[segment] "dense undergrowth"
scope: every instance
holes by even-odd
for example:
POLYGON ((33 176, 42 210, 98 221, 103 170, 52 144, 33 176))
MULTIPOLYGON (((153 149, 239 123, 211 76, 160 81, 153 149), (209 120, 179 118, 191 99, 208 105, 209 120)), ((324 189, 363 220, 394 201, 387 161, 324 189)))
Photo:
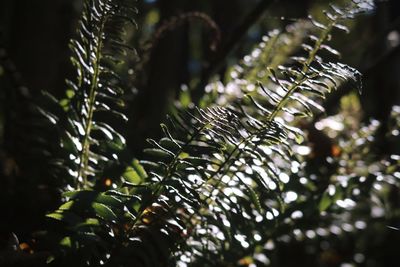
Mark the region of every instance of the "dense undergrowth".
MULTIPOLYGON (((61 194, 61 206, 47 214, 46 228, 32 234, 35 239, 17 245, 26 252, 3 253, 0 262, 18 266, 21 258, 29 263, 30 259, 17 253, 39 255, 37 263, 58 266, 294 266, 288 255, 301 253, 309 266, 337 266, 344 264, 363 266, 383 266, 370 250, 369 241, 373 234, 389 235, 397 226, 399 215, 397 203, 400 159, 398 155, 375 156, 375 132, 380 126, 379 121, 361 122, 361 112, 355 93, 342 97, 339 114, 321 119, 320 115, 324 112, 323 101, 332 91, 348 86, 362 92, 361 74, 354 68, 336 61, 340 53, 328 45, 337 31, 348 32, 347 21, 374 10, 372 1, 353 1, 340 6, 332 5, 317 19, 299 20, 288 26, 286 31, 270 31, 242 61, 232 67, 226 79, 209 81, 197 107, 192 103, 190 89, 182 90, 175 107, 161 126, 163 136, 158 140, 150 139, 140 158, 132 155, 126 145, 126 121, 136 114, 129 114, 130 98, 124 86, 132 82, 123 79, 126 70, 125 59, 134 56, 134 51, 127 43, 129 29, 135 26, 135 2, 127 0, 86 0, 76 36, 70 44, 76 76, 68 80, 65 98, 57 99, 45 91, 38 102, 29 104, 31 124, 20 126, 31 129, 33 140, 27 140, 29 155, 41 161, 40 166, 46 166, 46 174, 61 194)), ((398 107, 394 107, 388 139, 395 140, 399 134, 398 107)))

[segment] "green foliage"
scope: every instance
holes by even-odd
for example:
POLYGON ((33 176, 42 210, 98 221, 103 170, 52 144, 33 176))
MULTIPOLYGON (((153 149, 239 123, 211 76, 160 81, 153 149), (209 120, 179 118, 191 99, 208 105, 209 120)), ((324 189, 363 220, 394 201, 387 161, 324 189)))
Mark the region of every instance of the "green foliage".
POLYGON ((119 78, 116 72, 118 67, 122 62, 131 48, 124 44, 125 25, 135 25, 132 17, 137 11, 130 1, 119 0, 117 1, 85 1, 84 10, 77 34, 77 39, 71 41, 70 46, 72 53, 71 61, 77 71, 75 80, 67 80, 66 98, 59 102, 49 95, 45 94, 49 102, 54 103, 54 109, 53 113, 48 110, 40 109, 58 129, 62 151, 61 158, 54 163, 61 167, 67 167, 58 175, 66 177, 73 187, 88 188, 97 182, 95 177, 99 175, 106 165, 118 159, 118 152, 125 148, 125 139, 120 133, 121 126, 128 118, 121 112, 124 104, 121 98, 124 92, 119 78))
MULTIPOLYGON (((38 108, 57 129, 59 144, 53 155, 56 176, 67 182, 62 194, 63 204, 47 216, 53 228, 44 234, 47 241, 55 247, 47 261, 55 266, 234 266, 243 265, 252 266, 279 265, 280 259, 275 256, 289 240, 313 243, 326 238, 329 231, 340 236, 339 224, 348 225, 354 224, 360 231, 369 218, 362 218, 360 210, 368 203, 380 204, 371 208, 372 213, 382 209, 386 190, 397 183, 399 162, 398 155, 384 161, 368 157, 372 145, 370 139, 377 127, 376 122, 338 138, 341 149, 322 159, 328 161, 328 170, 313 166, 322 162, 317 156, 311 157, 311 140, 304 132, 312 116, 323 111, 321 101, 330 93, 344 84, 361 91, 361 74, 350 66, 323 59, 339 56, 338 52, 328 45, 334 30, 349 31, 343 24, 346 20, 373 8, 371 1, 354 1, 348 6, 341 8, 331 5, 322 22, 312 18, 306 21, 298 21, 285 32, 271 31, 241 63, 233 67, 225 85, 220 81, 208 84, 200 108, 192 106, 189 89, 180 95, 181 105, 161 126, 163 137, 158 140, 148 139, 149 146, 140 160, 134 160, 126 167, 118 160, 126 146, 120 121, 127 120, 122 110, 124 89, 118 71, 130 48, 125 43, 125 26, 133 24, 132 17, 136 10, 128 0, 86 0, 76 39, 71 41, 72 62, 77 72, 76 79, 67 81, 66 99, 58 100, 45 92, 46 105, 38 108), (107 177, 109 168, 123 168, 117 177, 107 177)), ((338 137, 341 131, 330 130, 338 137)), ((331 145, 328 149, 340 149, 331 145)))
MULTIPOLYGON (((223 106, 216 106, 179 112, 162 125, 164 136, 159 142, 150 139, 151 148, 145 149, 146 159, 140 162, 146 171, 136 162, 122 175, 126 182, 115 193, 109 192, 100 194, 95 191, 81 191, 67 194, 68 201, 49 217, 68 222, 80 240, 88 232, 80 230, 92 227, 90 238, 97 241, 99 236, 113 237, 117 240, 124 240, 106 253, 110 258, 90 261, 93 265, 99 260, 104 263, 126 262, 119 255, 125 251, 140 250, 135 261, 144 266, 156 266, 152 260, 159 250, 165 256, 160 262, 168 260, 170 252, 182 264, 186 261, 205 264, 214 261, 220 265, 238 261, 242 255, 229 255, 239 247, 249 251, 261 243, 254 235, 267 231, 263 216, 268 211, 274 218, 287 209, 283 199, 286 181, 289 177, 286 171, 294 158, 291 145, 301 141, 301 131, 281 118, 288 117, 309 117, 318 105, 311 97, 322 97, 343 82, 351 82, 358 87, 360 75, 356 70, 339 63, 324 63, 318 53, 323 49, 336 54, 333 49, 324 44, 333 28, 346 29, 339 23, 354 11, 354 6, 350 11, 333 8, 327 15, 327 25, 311 20, 319 35, 308 35, 310 40, 303 44, 304 55, 291 58, 289 64, 281 65, 272 60, 270 65, 265 62, 276 46, 281 43, 276 41, 286 37, 274 33, 273 39, 262 46, 263 61, 255 59, 256 64, 244 72, 249 75, 248 84, 254 84, 262 69, 259 64, 264 64, 264 84, 256 84, 254 92, 223 106), (151 240, 166 240, 166 248, 151 240), (140 238, 150 234, 150 242, 140 238), (173 249, 173 242, 179 243, 179 249, 173 249), (120 228, 125 223, 128 227, 120 228)), ((105 72, 98 63, 109 54, 103 53, 103 42, 108 42, 106 22, 116 14, 107 12, 107 2, 98 1, 99 7, 103 12, 96 12, 97 4, 86 6, 91 7, 84 16, 81 33, 82 43, 89 42, 88 51, 82 48, 80 41, 72 41, 72 48, 77 57, 73 61, 78 68, 78 80, 76 84, 69 83, 75 90, 65 109, 73 115, 83 106, 83 122, 81 147, 73 147, 73 152, 78 152, 78 176, 84 187, 88 187, 86 176, 96 174, 89 169, 91 130, 100 130, 113 141, 113 131, 110 125, 101 125, 92 119, 96 107, 103 106, 101 90, 114 88, 99 75, 105 72), (96 28, 93 40, 83 35, 88 23, 96 28), (85 58, 92 53, 97 56, 87 64, 85 58), (92 25, 90 18, 95 17, 92 25)), ((68 236, 69 248, 74 249, 94 248, 86 238, 83 244, 68 236)), ((118 7, 109 6, 111 11, 118 7)), ((241 81, 237 78, 232 83, 241 81)), ((96 140, 101 145, 103 140, 96 140)), ((325 203, 323 209, 329 208, 325 203)), ((64 237, 60 243, 65 244, 64 237)))

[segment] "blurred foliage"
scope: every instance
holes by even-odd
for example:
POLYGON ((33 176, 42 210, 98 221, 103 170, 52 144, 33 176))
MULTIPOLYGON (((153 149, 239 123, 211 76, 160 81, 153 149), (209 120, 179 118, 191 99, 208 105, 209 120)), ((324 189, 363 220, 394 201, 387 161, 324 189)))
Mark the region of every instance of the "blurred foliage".
POLYGON ((395 74, 399 66, 399 16, 395 1, 346 0, 330 2, 326 1, 201 1, 159 0, 153 1, 107 0, 63 1, 47 5, 63 15, 61 23, 65 29, 78 28, 70 43, 71 67, 53 67, 66 61, 67 44, 62 42, 59 59, 29 50, 30 44, 14 35, 17 29, 43 44, 36 52, 52 45, 44 31, 28 29, 46 29, 41 18, 24 29, 21 17, 33 18, 45 10, 45 2, 35 6, 36 12, 28 12, 31 4, 21 0, 0 2, 0 104, 0 173, 4 187, 1 199, 0 266, 342 266, 397 266, 397 244, 400 238, 400 131, 399 80, 395 74), (26 60, 32 53, 44 60, 26 60), (79 22, 74 21, 80 10, 82 14, 79 22))

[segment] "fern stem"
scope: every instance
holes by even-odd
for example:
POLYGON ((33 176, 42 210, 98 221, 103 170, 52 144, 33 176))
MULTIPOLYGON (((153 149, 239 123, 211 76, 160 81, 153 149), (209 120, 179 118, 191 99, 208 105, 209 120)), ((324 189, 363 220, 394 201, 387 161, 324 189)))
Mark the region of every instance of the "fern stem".
MULTIPOLYGON (((161 194, 161 192, 163 188, 163 183, 172 176, 180 155, 184 150, 184 148, 188 146, 196 137, 200 135, 200 134, 211 122, 210 123, 202 125, 197 131, 193 133, 185 143, 185 144, 181 146, 181 147, 175 155, 168 167, 166 171, 166 174, 158 184, 148 203, 152 203, 156 201, 156 200, 161 194)), ((144 212, 148 207, 147 205, 143 205, 143 206, 136 217, 136 219, 132 226, 130 227, 130 231, 133 231, 141 217, 143 216, 144 212)))
MULTIPOLYGON (((224 175, 225 175, 234 162, 232 159, 240 157, 243 152, 240 148, 242 145, 246 146, 253 138, 258 136, 268 129, 275 118, 282 109, 288 102, 290 100, 290 96, 305 82, 310 79, 317 77, 317 74, 306 75, 310 68, 310 64, 315 60, 317 52, 320 50, 322 44, 326 40, 336 21, 330 21, 326 28, 324 28, 319 38, 310 52, 307 60, 304 64, 302 70, 302 74, 300 74, 296 77, 296 81, 290 86, 286 93, 273 111, 268 117, 266 121, 266 125, 257 131, 253 133, 236 144, 233 150, 228 154, 223 163, 219 165, 218 169, 206 181, 216 180, 217 181, 213 188, 217 188, 222 183, 222 179, 215 179, 224 175)), ((150 203, 156 199, 161 193, 163 181, 171 177, 178 161, 180 153, 184 150, 184 147, 190 144, 206 127, 213 122, 209 122, 196 131, 176 154, 167 169, 165 175, 154 192, 150 203)), ((131 228, 133 230, 147 207, 144 207, 139 213, 135 222, 131 228)), ((193 213, 188 219, 189 222, 197 213, 193 213)), ((211 198, 212 194, 211 194, 202 201, 207 201, 211 198)))
MULTIPOLYGON (((106 10, 104 8, 101 17, 101 21, 97 37, 97 45, 93 49, 95 50, 94 63, 94 70, 92 78, 90 83, 89 96, 89 102, 88 104, 89 108, 88 115, 85 121, 84 136, 82 144, 82 152, 80 155, 80 162, 78 175, 78 179, 82 179, 82 186, 78 180, 78 187, 86 188, 88 187, 87 172, 89 165, 90 141, 90 136, 92 128, 92 123, 95 105, 96 96, 100 71, 100 63, 102 55, 101 52, 103 41, 102 36, 105 24, 107 20, 106 14, 106 10)), ((90 55, 89 58, 90 61, 90 55)))
POLYGON ((310 66, 315 59, 317 53, 320 49, 324 41, 328 38, 329 34, 333 27, 336 22, 336 18, 335 20, 331 20, 324 30, 322 32, 320 36, 316 42, 313 48, 310 52, 307 61, 303 65, 302 72, 297 77, 295 82, 291 85, 282 99, 274 109, 273 111, 268 117, 267 121, 272 122, 278 114, 287 103, 289 100, 291 95, 296 91, 299 86, 309 78, 306 74, 309 70, 310 66))
MULTIPOLYGON (((287 103, 290 99, 290 96, 305 82, 310 79, 314 78, 318 76, 318 73, 307 77, 306 73, 309 71, 310 65, 315 59, 317 53, 320 49, 322 44, 326 40, 336 21, 337 20, 332 20, 322 32, 315 44, 312 51, 310 51, 309 56, 307 60, 304 64, 302 70, 303 75, 298 75, 296 80, 289 88, 286 93, 278 104, 274 110, 268 117, 266 123, 267 125, 251 135, 239 142, 228 156, 224 162, 219 167, 209 179, 210 180, 214 179, 217 175, 221 177, 226 174, 226 173, 232 165, 233 163, 230 159, 240 157, 242 151, 238 148, 243 145, 247 145, 251 140, 251 139, 257 136, 261 133, 266 130, 273 121, 277 115, 287 103)), ((214 188, 216 188, 222 183, 222 179, 217 179, 217 183, 215 184, 214 188)), ((210 196, 205 199, 206 202, 210 197, 210 196)), ((192 218, 193 216, 189 217, 192 218)))

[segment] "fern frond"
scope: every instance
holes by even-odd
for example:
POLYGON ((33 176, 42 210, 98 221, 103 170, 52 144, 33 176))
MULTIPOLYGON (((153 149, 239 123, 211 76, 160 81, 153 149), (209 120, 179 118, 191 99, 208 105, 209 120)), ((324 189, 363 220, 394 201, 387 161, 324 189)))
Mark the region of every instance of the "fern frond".
POLYGON ((261 42, 255 47, 249 55, 245 56, 241 62, 237 65, 235 65, 229 73, 228 82, 237 80, 241 80, 245 83, 242 85, 243 91, 246 91, 246 84, 249 85, 254 84, 257 82, 266 82, 268 77, 268 68, 275 69, 280 65, 285 63, 289 57, 293 55, 299 48, 304 41, 313 31, 312 24, 308 21, 304 20, 300 20, 288 26, 287 26, 285 31, 273 30, 263 37, 261 42))
POLYGON ((73 178, 72 186, 80 188, 89 188, 94 182, 93 177, 101 172, 108 163, 118 159, 117 152, 123 149, 125 145, 125 138, 119 133, 122 123, 128 119, 122 112, 124 105, 121 99, 123 92, 117 72, 117 68, 123 61, 123 57, 132 49, 124 43, 125 31, 127 24, 134 24, 133 16, 137 11, 129 0, 87 0, 84 4, 83 16, 79 24, 78 37, 70 42, 72 54, 71 60, 77 72, 76 81, 67 80, 68 87, 65 99, 60 102, 65 114, 61 112, 54 114, 47 111, 43 113, 60 127, 61 144, 66 155, 58 164, 69 161, 71 163, 68 172, 65 176, 73 178))
MULTIPOLYGON (((265 213, 269 213, 274 218, 284 211, 285 207, 282 203, 284 185, 290 177, 282 170, 288 170, 294 158, 291 146, 303 137, 301 130, 288 124, 287 118, 312 116, 315 107, 321 108, 313 98, 322 97, 338 86, 341 81, 352 82, 357 87, 360 83, 360 74, 351 67, 338 63, 324 63, 318 54, 323 49, 334 53, 336 52, 325 44, 334 27, 344 28, 338 23, 349 16, 347 11, 332 8, 331 13, 327 12, 327 23, 323 24, 311 19, 311 23, 320 31, 318 36, 311 38, 311 45, 306 43, 302 46, 306 52, 304 56, 293 58, 290 65, 281 66, 276 70, 269 68, 268 84, 259 88, 245 98, 237 100, 237 104, 196 110, 185 114, 178 114, 164 129, 165 135, 159 142, 149 140, 153 147, 146 150, 149 159, 142 162, 150 175, 150 180, 155 187, 150 203, 156 201, 161 197, 167 197, 170 210, 178 209, 182 211, 175 216, 186 225, 190 232, 189 238, 183 246, 187 246, 188 250, 181 249, 177 257, 184 255, 192 259, 199 258, 225 261, 222 251, 228 251, 234 247, 241 247, 245 249, 256 246, 257 242, 254 238, 254 229, 265 229, 258 224, 265 223, 265 213)), ((244 80, 237 80, 236 88, 241 88, 240 84, 244 80)))

